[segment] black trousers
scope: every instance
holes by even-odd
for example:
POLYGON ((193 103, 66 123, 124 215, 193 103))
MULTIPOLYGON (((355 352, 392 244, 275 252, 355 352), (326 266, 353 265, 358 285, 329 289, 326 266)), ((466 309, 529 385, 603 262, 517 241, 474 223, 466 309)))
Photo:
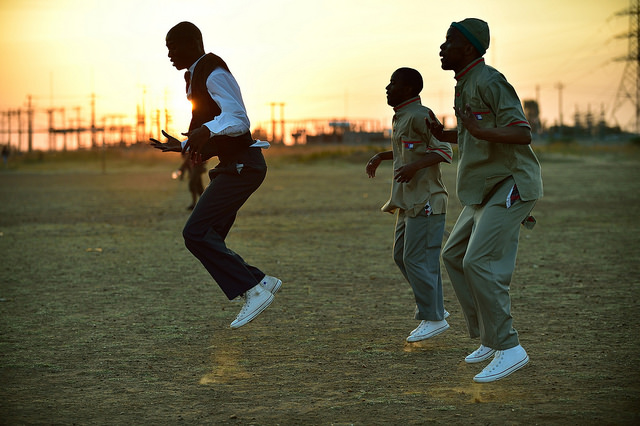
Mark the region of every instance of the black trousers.
POLYGON ((189 251, 200 261, 230 300, 242 294, 259 283, 266 275, 259 269, 246 263, 241 256, 228 248, 225 243, 225 239, 235 220, 238 210, 259 187, 265 179, 267 168, 261 148, 248 148, 228 158, 220 157, 220 164, 209 172, 211 179, 192 212, 183 230, 185 244, 189 251), (243 164, 242 171, 237 171, 236 164, 243 164))

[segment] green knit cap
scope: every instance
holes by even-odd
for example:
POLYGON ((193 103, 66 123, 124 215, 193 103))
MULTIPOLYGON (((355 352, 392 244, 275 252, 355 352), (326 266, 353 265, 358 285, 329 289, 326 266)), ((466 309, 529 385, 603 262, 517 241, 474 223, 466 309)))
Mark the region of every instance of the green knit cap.
POLYGON ((455 28, 461 32, 471 43, 478 51, 483 56, 489 46, 490 40, 489 29, 488 25, 485 21, 475 18, 468 18, 458 22, 452 22, 451 27, 455 28))

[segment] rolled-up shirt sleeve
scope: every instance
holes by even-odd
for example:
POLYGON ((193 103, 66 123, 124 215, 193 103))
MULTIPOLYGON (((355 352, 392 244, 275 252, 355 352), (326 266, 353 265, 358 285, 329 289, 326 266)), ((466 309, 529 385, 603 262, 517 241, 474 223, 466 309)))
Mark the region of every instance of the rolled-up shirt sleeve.
POLYGON ((239 85, 232 74, 222 68, 216 68, 209 76, 207 80, 207 88, 211 97, 221 109, 221 113, 212 120, 203 124, 211 131, 212 136, 220 135, 233 136, 239 136, 250 131, 250 122, 242 97, 239 85))
POLYGON ((496 127, 502 127, 519 126, 532 128, 525 115, 519 98, 513 86, 500 74, 488 81, 482 93, 482 97, 485 103, 487 103, 496 117, 496 127))
POLYGON ((453 154, 452 149, 450 144, 446 142, 442 142, 433 136, 427 124, 427 123, 432 121, 430 116, 426 113, 422 118, 416 121, 420 127, 420 131, 424 136, 424 140, 428 141, 427 144, 427 153, 435 153, 441 156, 447 163, 451 163, 453 154))

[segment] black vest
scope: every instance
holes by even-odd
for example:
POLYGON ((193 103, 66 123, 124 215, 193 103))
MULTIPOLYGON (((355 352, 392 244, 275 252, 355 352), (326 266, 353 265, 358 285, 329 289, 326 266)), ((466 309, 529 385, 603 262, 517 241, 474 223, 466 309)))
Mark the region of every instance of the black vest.
POLYGON ((189 128, 189 131, 196 129, 220 114, 222 110, 211 97, 208 92, 206 85, 207 78, 215 68, 221 67, 230 72, 228 67, 224 61, 218 56, 208 52, 197 64, 191 77, 191 91, 192 117, 189 128))

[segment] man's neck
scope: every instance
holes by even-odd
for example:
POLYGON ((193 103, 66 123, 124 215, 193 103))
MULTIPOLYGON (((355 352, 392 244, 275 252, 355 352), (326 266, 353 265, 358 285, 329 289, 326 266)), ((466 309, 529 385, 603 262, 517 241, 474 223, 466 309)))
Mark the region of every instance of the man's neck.
POLYGON ((197 64, 206 54, 207 53, 203 53, 202 55, 195 59, 191 66, 189 66, 187 70, 193 73, 194 70, 197 64))
POLYGON ((461 79, 469 72, 473 69, 475 69, 478 64, 484 63, 484 57, 480 56, 474 59, 468 63, 465 67, 463 67, 458 71, 456 71, 454 78, 459 81, 461 79))
POLYGON ((483 57, 481 56, 475 56, 471 57, 467 57, 464 61, 461 61, 465 64, 462 66, 458 67, 458 69, 454 69, 454 72, 457 74, 461 71, 468 67, 470 64, 483 57))
POLYGON ((401 102, 397 105, 393 107, 394 111, 397 111, 410 104, 414 102, 419 102, 420 100, 420 96, 419 95, 408 98, 402 102, 401 102))

